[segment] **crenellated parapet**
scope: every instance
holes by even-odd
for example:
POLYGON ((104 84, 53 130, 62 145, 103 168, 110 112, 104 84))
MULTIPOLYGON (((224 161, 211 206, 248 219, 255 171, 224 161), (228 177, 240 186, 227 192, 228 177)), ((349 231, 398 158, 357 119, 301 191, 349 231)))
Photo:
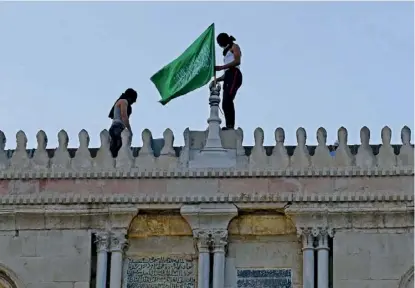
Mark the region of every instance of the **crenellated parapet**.
MULTIPOLYGON (((123 145, 115 159, 110 152, 110 136, 107 130, 103 130, 100 134, 101 145, 98 149, 89 147, 90 138, 87 131, 81 130, 78 135, 79 147, 75 149, 68 148, 69 137, 63 129, 57 134, 59 146, 55 149, 47 149, 48 137, 42 130, 37 133, 37 149, 27 149, 27 138, 23 130, 16 133, 16 148, 12 150, 5 150, 6 137, 0 130, 0 178, 8 178, 17 173, 34 172, 50 176, 54 173, 78 172, 121 173, 140 172, 155 173, 159 175, 174 173, 185 173, 199 170, 213 171, 219 168, 194 169, 188 164, 197 161, 197 154, 205 148, 208 131, 191 131, 187 128, 183 134, 185 147, 174 147, 174 135, 170 129, 166 129, 162 139, 154 139, 150 130, 146 129, 141 132, 143 146, 139 148, 131 148, 131 136, 128 130, 124 130, 122 134, 123 145)), ((401 129, 402 145, 391 145, 391 129, 386 126, 381 130, 382 145, 370 145, 370 130, 364 126, 360 132, 361 145, 348 145, 348 131, 342 126, 338 131, 338 146, 327 146, 327 132, 323 127, 316 131, 317 146, 307 146, 307 133, 303 127, 296 130, 297 146, 284 146, 285 132, 282 128, 275 129, 275 145, 271 147, 264 147, 264 131, 260 128, 255 129, 254 134, 255 143, 253 147, 243 147, 243 129, 222 131, 219 134, 225 157, 234 160, 234 165, 221 170, 233 171, 231 173, 244 173, 258 171, 265 173, 272 171, 276 175, 297 175, 301 174, 326 175, 336 175, 341 172, 376 171, 376 173, 396 174, 402 171, 413 173, 414 157, 414 146, 410 143, 411 130, 406 126, 401 129)), ((214 161, 220 162, 220 158, 214 161)))

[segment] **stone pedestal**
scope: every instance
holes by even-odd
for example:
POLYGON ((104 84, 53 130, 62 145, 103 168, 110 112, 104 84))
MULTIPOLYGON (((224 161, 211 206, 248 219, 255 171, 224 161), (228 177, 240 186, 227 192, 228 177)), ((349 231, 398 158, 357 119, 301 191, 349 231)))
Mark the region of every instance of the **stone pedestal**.
POLYGON ((220 136, 220 129, 221 120, 219 116, 220 91, 221 87, 218 83, 217 85, 210 85, 210 95, 209 99, 210 111, 210 116, 207 121, 209 125, 208 128, 208 134, 204 148, 200 152, 195 155, 193 160, 189 162, 189 168, 230 168, 236 166, 236 156, 233 155, 232 151, 228 151, 223 148, 220 136))
POLYGON ((97 255, 97 263, 96 284, 96 288, 106 288, 107 264, 108 254, 109 236, 107 232, 98 232, 96 233, 97 255))

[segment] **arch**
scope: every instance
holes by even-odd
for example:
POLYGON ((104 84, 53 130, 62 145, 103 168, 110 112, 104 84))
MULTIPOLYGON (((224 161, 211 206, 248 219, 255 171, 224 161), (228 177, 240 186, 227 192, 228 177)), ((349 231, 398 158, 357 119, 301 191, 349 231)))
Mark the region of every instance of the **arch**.
POLYGON ((414 266, 412 266, 402 277, 399 284, 398 288, 410 288, 414 287, 414 266))
POLYGON ((0 263, 0 288, 19 288, 24 287, 22 283, 18 278, 14 272, 13 272, 8 268, 4 265, 0 263))

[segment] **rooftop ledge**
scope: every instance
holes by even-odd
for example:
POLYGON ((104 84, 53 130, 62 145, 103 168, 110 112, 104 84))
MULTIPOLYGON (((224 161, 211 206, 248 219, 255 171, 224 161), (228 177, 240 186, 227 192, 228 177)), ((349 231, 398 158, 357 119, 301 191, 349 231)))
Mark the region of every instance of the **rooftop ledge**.
POLYGON ((360 131, 361 145, 347 145, 347 130, 342 126, 338 131, 338 147, 326 146, 326 130, 322 127, 316 131, 318 146, 306 146, 307 132, 302 128, 297 129, 297 146, 284 146, 284 130, 278 127, 275 131, 276 144, 272 147, 263 147, 264 131, 258 127, 254 133, 255 145, 251 147, 242 147, 243 135, 242 129, 223 131, 210 127, 205 131, 191 131, 187 128, 183 134, 185 147, 173 147, 174 135, 170 129, 166 129, 162 139, 153 139, 151 132, 146 128, 142 133, 143 147, 130 147, 131 136, 128 130, 123 131, 122 136, 123 144, 117 158, 113 158, 109 150, 110 137, 108 131, 104 129, 100 134, 101 148, 89 148, 89 136, 86 130, 79 131, 79 148, 68 149, 68 134, 62 129, 58 134, 59 146, 55 149, 47 149, 47 137, 44 131, 39 131, 36 136, 38 145, 36 149, 27 149, 27 139, 23 130, 16 133, 16 148, 12 150, 5 150, 6 137, 0 130, 0 179, 48 178, 153 177, 227 177, 290 176, 321 176, 398 175, 413 175, 414 148, 410 141, 412 131, 406 126, 401 129, 402 145, 391 145, 391 129, 386 126, 381 130, 382 145, 370 145, 370 130, 365 126, 360 131))

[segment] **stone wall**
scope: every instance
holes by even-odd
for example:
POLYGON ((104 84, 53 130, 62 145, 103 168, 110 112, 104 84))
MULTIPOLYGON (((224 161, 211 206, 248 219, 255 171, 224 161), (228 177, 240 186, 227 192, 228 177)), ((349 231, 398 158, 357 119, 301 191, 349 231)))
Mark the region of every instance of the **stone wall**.
POLYGON ((292 281, 292 287, 297 288, 302 287, 302 259, 301 246, 296 235, 282 235, 278 236, 229 237, 228 255, 226 259, 225 282, 225 288, 232 288, 237 287, 237 269, 255 270, 258 269, 291 269, 292 281))
POLYGON ((158 284, 162 287, 184 287, 197 287, 197 262, 198 256, 191 230, 189 226, 179 213, 162 214, 162 210, 148 214, 140 214, 135 217, 130 225, 128 233, 129 244, 125 255, 124 268, 123 287, 128 287, 134 283, 139 287, 146 283, 158 284))
POLYGON ((25 286, 18 286, 29 288, 89 288, 90 272, 91 245, 90 234, 89 230, 18 230, 5 232, 0 231, 0 265, 6 269, 12 271, 25 286))
POLYGON ((398 230, 384 231, 380 230, 352 231, 354 230, 336 232, 334 242, 334 282, 336 288, 352 288, 356 287, 367 288, 400 288, 399 283, 406 272, 412 268, 413 272, 414 244, 414 239, 413 228, 400 231, 398 230))

